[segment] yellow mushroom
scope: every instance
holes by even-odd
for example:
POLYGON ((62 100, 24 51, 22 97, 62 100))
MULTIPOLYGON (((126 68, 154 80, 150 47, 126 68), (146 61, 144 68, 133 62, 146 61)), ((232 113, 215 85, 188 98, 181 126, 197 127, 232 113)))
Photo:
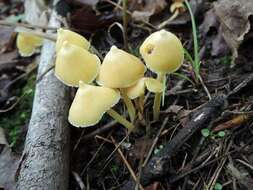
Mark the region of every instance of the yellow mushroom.
POLYGON ((146 69, 144 65, 141 61, 141 60, 134 56, 122 50, 117 48, 116 46, 112 46, 110 50, 106 55, 103 62, 98 76, 97 81, 100 85, 112 88, 126 88, 131 86, 136 83, 139 79, 143 77, 146 69))
POLYGON ((149 92, 158 93, 159 93, 163 91, 163 86, 161 82, 155 79, 148 77, 143 77, 134 85, 130 87, 127 88, 126 91, 127 96, 131 99, 134 99, 135 104, 138 110, 138 116, 140 121, 145 121, 143 120, 144 108, 144 101, 145 97, 144 97, 146 88, 149 92))
POLYGON ((173 2, 170 7, 170 11, 172 14, 170 17, 161 23, 159 24, 157 28, 160 29, 164 27, 176 18, 177 18, 177 16, 181 13, 185 12, 186 9, 185 8, 184 3, 183 5, 184 0, 172 0, 173 2))
POLYGON ((60 28, 60 29, 57 30, 57 34, 56 47, 55 46, 57 54, 61 48, 62 47, 64 42, 67 41, 72 44, 79 46, 87 50, 89 49, 90 45, 90 43, 82 36, 77 33, 76 33, 72 31, 60 28))
POLYGON ((141 60, 134 56, 122 50, 117 48, 116 46, 112 46, 110 50, 105 57, 100 69, 100 71, 97 80, 98 84, 99 84, 106 87, 120 89, 122 97, 126 105, 132 122, 134 121, 135 117, 135 109, 132 102, 131 101, 126 94, 125 89, 126 88, 131 86, 136 83, 139 79, 143 77, 146 69, 144 65, 141 61, 141 60))
POLYGON ((68 121, 74 126, 79 127, 87 127, 92 126, 98 123, 101 119, 105 112, 106 112, 117 121, 123 125, 127 128, 131 130, 135 127, 128 121, 116 112, 110 108, 117 104, 120 98, 120 94, 119 91, 110 88, 98 86, 94 86, 86 84, 80 81, 78 90, 73 101, 69 111, 68 121))
POLYGON ((40 46, 42 45, 43 40, 42 38, 31 34, 25 33, 18 33, 17 38, 16 44, 19 52, 21 56, 26 57, 30 56, 35 53, 36 49, 40 46))
POLYGON ((170 8, 170 12, 176 14, 184 12, 186 10, 185 7, 183 3, 185 1, 181 0, 173 0, 175 1, 171 4, 170 8))
POLYGON ((91 82, 96 78, 99 71, 100 65, 100 61, 98 57, 94 54, 92 54, 83 48, 80 47, 65 41, 62 46, 62 47, 58 53, 56 58, 55 69, 55 74, 57 78, 67 85, 70 86, 78 87, 78 84, 80 80, 84 81, 85 83, 89 83, 91 82))
MULTIPOLYGON (((157 79, 163 83, 165 82, 166 78, 166 74, 175 72, 182 65, 184 58, 184 52, 183 47, 181 41, 177 37, 177 36, 172 33, 165 30, 161 30, 151 34, 150 36, 146 38, 140 48, 140 52, 146 64, 149 69, 157 74, 157 79)), ((161 93, 156 93, 153 109, 154 113, 154 119, 157 120, 159 116, 161 99, 161 93)))
POLYGON ((145 94, 145 89, 146 89, 151 92, 156 93, 162 92, 163 90, 163 86, 161 82, 155 79, 148 77, 143 77, 134 85, 126 89, 126 93, 127 95, 130 99, 134 99, 139 97, 145 94))

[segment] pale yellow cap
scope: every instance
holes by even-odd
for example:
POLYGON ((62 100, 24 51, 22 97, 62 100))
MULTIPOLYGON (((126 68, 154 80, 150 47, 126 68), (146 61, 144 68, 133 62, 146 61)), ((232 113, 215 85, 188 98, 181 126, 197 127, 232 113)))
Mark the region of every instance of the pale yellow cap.
POLYGON ((147 77, 143 77, 143 78, 139 80, 136 84, 128 88, 126 88, 126 92, 127 96, 131 99, 134 99, 140 97, 142 95, 144 95, 146 87, 148 90, 149 91, 154 93, 158 93, 163 91, 163 87, 162 83, 158 80, 153 78, 147 77))
POLYGON ((181 12, 184 12, 185 11, 185 7, 184 6, 183 1, 175 1, 175 2, 171 4, 170 8, 170 12, 172 13, 178 9, 180 13, 181 12))
POLYGON ((143 43, 140 48, 140 52, 148 68, 152 71, 156 73, 172 73, 176 71, 181 65, 183 62, 184 56, 184 52, 182 44, 180 40, 172 33, 165 30, 161 30, 151 34, 149 37, 147 37, 143 43))
POLYGON ((139 79, 143 77, 146 69, 144 65, 141 61, 141 60, 134 56, 122 50, 117 48, 116 46, 112 46, 110 50, 105 57, 101 67, 99 75, 97 81, 100 85, 112 88, 125 88, 131 86, 136 83, 139 79))
POLYGON ((30 56, 34 53, 35 53, 36 48, 42 45, 43 40, 42 38, 31 34, 25 33, 18 33, 17 38, 16 44, 19 52, 21 56, 26 57, 30 56))
POLYGON ((99 71, 100 65, 101 64, 99 58, 95 55, 80 47, 69 43, 65 41, 61 49, 57 55, 56 57, 55 70, 55 74, 57 78, 67 85, 70 86, 78 87, 79 82, 80 80, 86 82, 84 83, 89 83, 91 82, 96 78, 99 71))
POLYGON ((80 85, 70 108, 69 113, 68 119, 71 124, 76 127, 87 127, 92 126, 98 123, 102 117, 104 113, 116 104, 117 104, 120 98, 120 94, 119 91, 112 89, 104 87, 88 85, 83 83, 84 82, 80 82, 80 85))
POLYGON ((72 31, 60 28, 57 31, 57 37, 56 44, 55 49, 56 47, 56 52, 58 53, 62 46, 64 42, 64 41, 68 41, 70 43, 81 47, 87 50, 89 49, 90 45, 90 43, 82 36, 77 33, 76 33, 72 31))

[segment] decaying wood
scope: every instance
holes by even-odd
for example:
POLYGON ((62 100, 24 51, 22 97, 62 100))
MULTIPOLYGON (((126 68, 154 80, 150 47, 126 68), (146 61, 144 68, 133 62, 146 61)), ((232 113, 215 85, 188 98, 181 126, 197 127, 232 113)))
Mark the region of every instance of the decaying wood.
MULTIPOLYGON (((217 96, 196 110, 191 113, 188 118, 188 121, 185 127, 180 130, 177 134, 171 141, 164 145, 164 147, 158 154, 154 155, 143 169, 140 178, 140 182, 143 186, 147 186, 154 181, 160 179, 166 175, 168 175, 170 170, 170 163, 171 157, 177 153, 182 146, 195 132, 200 130, 206 127, 218 117, 222 112, 226 103, 226 96, 217 96)), ((130 181, 121 189, 126 190, 133 189, 134 185, 135 185, 133 181, 130 181)))
MULTIPOLYGON (((52 70, 43 76, 43 77, 37 84, 35 94, 32 114, 26 139, 25 147, 20 165, 20 169, 17 173, 18 180, 17 189, 22 190, 34 189, 39 190, 64 190, 68 189, 69 169, 69 128, 67 120, 67 115, 69 103, 69 92, 68 88, 55 78, 53 71, 52 70)), ((55 46, 53 42, 45 40, 42 50, 38 71, 38 78, 54 64, 54 52, 55 46)), ((59 27, 60 25, 56 18, 57 17, 55 12, 53 12, 49 23, 50 27, 59 27)))

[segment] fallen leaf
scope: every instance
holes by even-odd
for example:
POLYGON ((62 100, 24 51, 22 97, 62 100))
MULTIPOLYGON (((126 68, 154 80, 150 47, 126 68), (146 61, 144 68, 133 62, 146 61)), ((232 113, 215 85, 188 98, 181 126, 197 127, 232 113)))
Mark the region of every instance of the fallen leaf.
POLYGON ((0 52, 4 52, 7 48, 12 38, 12 35, 14 31, 13 28, 9 27, 0 26, 0 52))
POLYGON ((246 188, 244 189, 252 189, 253 185, 253 180, 250 175, 245 168, 241 167, 240 168, 235 166, 234 165, 234 164, 230 162, 230 163, 227 164, 227 169, 226 167, 228 174, 229 174, 233 176, 238 182, 240 184, 244 186, 244 188, 242 188, 242 189, 246 188))
POLYGON ((222 30, 220 24, 220 23, 214 9, 211 9, 205 13, 204 21, 202 23, 200 27, 200 31, 206 43, 210 43, 212 48, 211 49, 211 55, 214 56, 223 56, 227 53, 228 53, 229 48, 224 39, 222 34, 222 30))
POLYGON ((183 106, 175 105, 174 105, 170 105, 166 110, 166 112, 171 113, 173 113, 178 114, 181 110, 182 112, 183 106))
POLYGON ((93 10, 87 7, 83 7, 81 8, 76 10, 72 13, 71 18, 71 27, 72 27, 80 32, 87 33, 94 33, 95 31, 108 26, 112 24, 112 23, 116 21, 116 16, 114 12, 109 13, 105 13, 98 15, 92 11, 93 10))
POLYGON ((139 140, 138 138, 132 147, 131 147, 129 155, 130 155, 137 159, 141 159, 146 157, 148 153, 153 142, 153 139, 141 138, 139 140))
POLYGON ((244 40, 246 34, 250 31, 251 25, 250 26, 249 16, 253 14, 253 5, 252 0, 218 0, 220 1, 214 3, 214 6, 215 12, 218 17, 220 21, 222 30, 222 34, 229 47, 231 48, 233 55, 233 62, 238 56, 238 49, 244 40))
MULTIPOLYGON (((138 9, 133 10, 132 18, 135 20, 140 21, 142 20, 149 21, 150 17, 155 14, 159 13, 166 7, 167 3, 165 0, 145 0, 141 1, 141 7, 139 2, 138 9)), ((137 3, 136 1, 131 1, 132 4, 137 3)), ((129 5, 131 7, 135 7, 137 6, 129 5)))

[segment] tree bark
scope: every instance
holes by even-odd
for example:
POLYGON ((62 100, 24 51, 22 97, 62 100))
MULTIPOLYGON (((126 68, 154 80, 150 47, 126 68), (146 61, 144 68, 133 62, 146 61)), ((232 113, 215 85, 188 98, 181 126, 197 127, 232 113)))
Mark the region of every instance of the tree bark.
MULTIPOLYGON (((68 190, 69 166, 69 128, 67 120, 67 116, 69 105, 69 88, 56 79, 52 70, 43 76, 43 77, 36 85, 36 87, 32 115, 30 121, 23 154, 19 169, 17 173, 18 180, 17 185, 17 190, 68 190)), ((51 68, 54 63, 55 47, 54 42, 45 40, 42 50, 38 71, 38 78, 51 68)), ((57 21, 55 12, 53 12, 48 26, 59 27, 60 25, 59 21, 57 21)))

